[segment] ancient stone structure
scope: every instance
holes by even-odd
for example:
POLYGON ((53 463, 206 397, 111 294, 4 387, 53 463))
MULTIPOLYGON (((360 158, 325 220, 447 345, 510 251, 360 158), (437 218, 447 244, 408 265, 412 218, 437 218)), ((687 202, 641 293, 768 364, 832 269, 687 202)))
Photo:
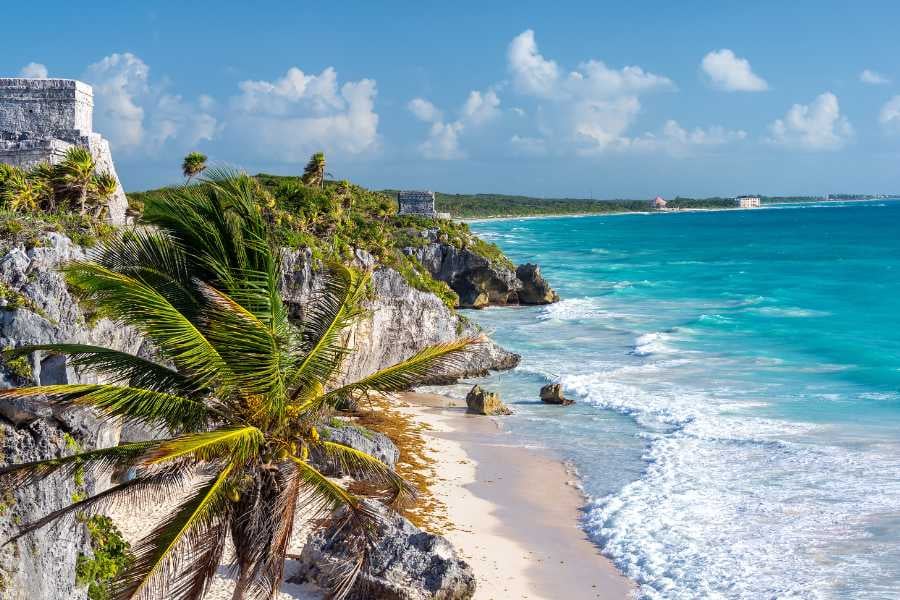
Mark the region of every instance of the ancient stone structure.
MULTIPOLYGON (((87 148, 95 159, 98 172, 109 172, 118 180, 108 142, 92 129, 93 95, 91 86, 79 81, 58 79, 0 78, 0 162, 23 168, 29 168, 41 162, 58 163, 70 147, 79 146, 87 148)), ((127 200, 121 183, 109 203, 109 220, 118 224, 124 223, 127 200)))
POLYGON ((435 194, 431 191, 400 191, 397 195, 399 210, 399 214, 409 214, 433 217, 437 217, 438 215, 435 209, 435 194))

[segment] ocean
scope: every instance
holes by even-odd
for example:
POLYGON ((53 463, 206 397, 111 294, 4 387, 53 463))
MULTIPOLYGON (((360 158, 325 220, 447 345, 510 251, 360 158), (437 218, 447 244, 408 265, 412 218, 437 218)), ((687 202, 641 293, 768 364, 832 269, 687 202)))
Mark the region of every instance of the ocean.
POLYGON ((536 262, 564 300, 551 306, 465 311, 501 344, 523 356, 520 368, 479 381, 500 393, 517 413, 501 422, 518 440, 553 450, 578 470, 587 499, 582 526, 607 556, 640 585, 642 597, 652 599, 739 598, 900 598, 900 201, 781 205, 754 210, 500 220, 471 223, 475 232, 499 245, 515 263, 536 262), (537 401, 540 386, 558 381, 577 403, 569 407, 546 406, 537 401))

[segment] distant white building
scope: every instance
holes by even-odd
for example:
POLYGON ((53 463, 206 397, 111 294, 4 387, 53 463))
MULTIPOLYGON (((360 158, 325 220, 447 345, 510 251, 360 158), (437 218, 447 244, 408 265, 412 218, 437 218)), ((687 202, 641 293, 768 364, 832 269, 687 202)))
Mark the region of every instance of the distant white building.
POLYGON ((662 210, 666 208, 667 204, 666 200, 660 196, 656 196, 653 200, 650 201, 650 208, 653 210, 662 210))
POLYGON ((736 205, 741 208, 759 208, 761 205, 761 201, 760 197, 752 196, 739 196, 735 198, 736 205))
POLYGON ((398 205, 398 213, 402 215, 407 214, 426 216, 434 218, 439 216, 435 209, 435 194, 431 191, 399 191, 397 195, 398 205))

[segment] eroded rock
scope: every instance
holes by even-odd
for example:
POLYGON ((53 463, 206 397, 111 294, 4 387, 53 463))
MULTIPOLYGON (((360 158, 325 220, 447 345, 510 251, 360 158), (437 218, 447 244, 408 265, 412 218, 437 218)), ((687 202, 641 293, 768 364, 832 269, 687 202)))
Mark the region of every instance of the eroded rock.
POLYGON ((555 383, 543 386, 540 391, 540 397, 541 401, 548 404, 565 405, 570 405, 574 403, 574 400, 567 398, 563 395, 561 384, 555 383))
POLYGON ((511 415, 512 411, 501 401, 498 393, 486 391, 478 385, 475 385, 469 392, 466 397, 468 412, 477 414, 493 416, 498 415, 511 415))
MULTIPOLYGON (((380 504, 368 501, 369 506, 379 514, 379 522, 374 533, 376 541, 369 554, 367 563, 347 596, 348 600, 467 600, 475 594, 476 581, 471 567, 461 559, 453 547, 445 538, 422 531, 406 519, 380 504)), ((333 526, 311 535, 299 558, 297 571, 290 581, 295 583, 312 582, 327 589, 353 556, 348 550, 344 531, 333 526)))

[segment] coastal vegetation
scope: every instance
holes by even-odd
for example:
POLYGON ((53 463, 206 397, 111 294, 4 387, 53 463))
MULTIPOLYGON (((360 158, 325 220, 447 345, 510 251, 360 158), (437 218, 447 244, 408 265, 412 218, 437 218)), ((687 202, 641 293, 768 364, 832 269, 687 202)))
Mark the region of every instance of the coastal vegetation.
MULTIPOLYGON (((334 575, 339 597, 362 567, 374 516, 364 494, 396 506, 413 498, 414 488, 385 464, 367 454, 323 439, 317 428, 340 406, 370 394, 397 391, 459 365, 473 339, 463 339, 424 349, 403 362, 375 372, 355 382, 339 382, 340 368, 350 353, 342 334, 362 313, 361 302, 368 292, 368 277, 323 256, 325 287, 306 308, 302 323, 291 322, 278 290, 284 210, 260 180, 238 173, 217 172, 204 182, 143 197, 142 221, 152 227, 124 232, 101 244, 95 262, 74 262, 63 269, 71 289, 102 315, 136 330, 157 349, 154 359, 84 344, 49 344, 21 347, 7 354, 12 359, 37 351, 65 354, 73 366, 100 374, 110 383, 39 386, 1 391, 0 398, 41 398, 61 406, 91 406, 105 414, 147 428, 170 432, 170 438, 85 451, 75 448, 69 456, 2 467, 0 477, 4 487, 34 484, 57 472, 82 481, 88 475, 131 469, 135 476, 91 497, 86 495, 36 521, 22 525, 13 540, 63 517, 91 518, 113 503, 153 503, 181 499, 163 521, 130 549, 121 546, 103 520, 94 521, 99 547, 114 562, 82 563, 82 572, 100 570, 103 591, 111 598, 129 598, 150 593, 169 598, 201 598, 221 562, 229 536, 234 546, 235 596, 270 595, 281 581, 287 545, 297 517, 313 523, 338 509, 355 561, 334 575), (317 456, 372 484, 365 490, 350 490, 322 474, 309 457, 317 456)), ((320 219, 315 226, 344 231, 332 221, 320 219)), ((348 204, 331 204, 328 211, 349 211, 348 204)))
POLYGON ((186 155, 182 164, 182 172, 186 179, 186 183, 190 183, 193 178, 206 170, 208 157, 200 152, 193 151, 186 155))
MULTIPOLYGON (((396 199, 388 194, 370 190, 346 181, 320 181, 317 175, 310 177, 285 176, 259 174, 254 177, 263 189, 277 242, 288 249, 309 248, 316 259, 349 262, 354 260, 354 250, 362 250, 369 254, 380 264, 397 270, 413 288, 436 294, 447 306, 454 307, 460 302, 457 294, 444 282, 436 280, 416 259, 403 252, 404 248, 425 246, 430 240, 423 234, 430 229, 437 240, 460 249, 468 249, 488 259, 491 263, 514 269, 513 265, 497 246, 476 237, 465 223, 414 215, 398 215, 396 199)), ((178 188, 164 188, 155 190, 128 193, 130 211, 139 217, 147 203, 172 193, 178 188)), ((325 172, 324 155, 321 161, 314 156, 310 161, 314 173, 325 172)))

